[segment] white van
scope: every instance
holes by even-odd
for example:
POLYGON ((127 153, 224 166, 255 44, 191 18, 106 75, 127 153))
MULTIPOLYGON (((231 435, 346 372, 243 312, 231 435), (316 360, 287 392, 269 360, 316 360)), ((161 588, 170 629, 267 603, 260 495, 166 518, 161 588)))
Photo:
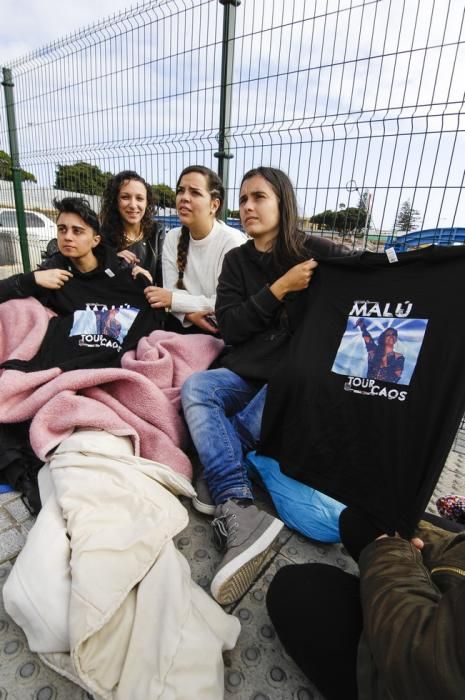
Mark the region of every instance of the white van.
MULTIPOLYGON (((25 214, 28 246, 31 269, 35 269, 40 263, 42 259, 42 251, 46 250, 47 244, 51 239, 56 237, 56 224, 47 216, 39 212, 26 210, 25 214)), ((21 257, 18 228, 15 209, 0 209, 0 265, 21 265, 21 257)))

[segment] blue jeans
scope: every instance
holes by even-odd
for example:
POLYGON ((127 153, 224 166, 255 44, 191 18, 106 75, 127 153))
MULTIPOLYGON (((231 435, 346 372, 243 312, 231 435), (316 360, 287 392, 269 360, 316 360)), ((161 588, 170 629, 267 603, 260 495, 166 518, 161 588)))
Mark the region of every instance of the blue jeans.
POLYGON ((253 495, 243 456, 256 447, 260 436, 261 422, 266 395, 266 385, 258 390, 255 384, 250 383, 228 369, 221 368, 195 373, 188 378, 182 387, 181 394, 184 415, 193 441, 204 469, 205 476, 213 501, 217 504, 222 503, 231 498, 252 499, 253 495))

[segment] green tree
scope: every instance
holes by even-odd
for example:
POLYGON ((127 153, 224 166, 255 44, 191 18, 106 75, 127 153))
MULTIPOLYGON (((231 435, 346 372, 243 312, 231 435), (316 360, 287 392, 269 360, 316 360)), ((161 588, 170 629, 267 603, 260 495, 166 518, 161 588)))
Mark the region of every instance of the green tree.
POLYGON ((314 215, 310 218, 310 222, 318 225, 324 229, 336 229, 336 223, 338 212, 331 210, 326 210, 322 212, 314 215))
POLYGON ((156 185, 152 185, 152 189, 153 191, 156 204, 161 208, 175 208, 176 204, 176 194, 174 190, 165 184, 158 184, 156 185))
POLYGON ((350 231, 355 233, 355 235, 359 235, 366 226, 370 224, 367 220, 367 209, 363 206, 358 207, 349 207, 344 210, 338 212, 337 221, 337 230, 344 232, 350 231))
POLYGON ((97 166, 83 161, 79 161, 71 165, 58 165, 56 173, 55 188, 83 194, 97 195, 101 196, 107 182, 113 175, 109 172, 104 172, 97 166))
POLYGON ((354 232, 356 235, 361 233, 367 224, 367 211, 365 207, 350 207, 337 211, 327 210, 311 217, 310 222, 318 225, 323 229, 336 231, 341 233, 354 232))
MULTIPOLYGON (((11 181, 13 179, 12 168, 12 164, 11 157, 4 151, 0 149, 0 179, 5 180, 11 181)), ((35 175, 22 169, 20 171, 22 181, 30 181, 37 182, 35 175)))
POLYGON ((412 207, 410 200, 406 200, 401 206, 398 212, 395 226, 400 230, 406 232, 412 230, 418 229, 417 223, 420 217, 420 212, 412 207))

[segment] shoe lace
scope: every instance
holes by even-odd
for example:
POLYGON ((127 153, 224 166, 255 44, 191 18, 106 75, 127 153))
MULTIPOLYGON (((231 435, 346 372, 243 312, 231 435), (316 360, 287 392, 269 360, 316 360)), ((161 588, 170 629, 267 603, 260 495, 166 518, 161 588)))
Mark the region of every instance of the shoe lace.
POLYGON ((211 523, 213 530, 215 541, 219 548, 223 548, 232 542, 238 529, 238 524, 236 514, 225 510, 223 515, 216 517, 211 523))

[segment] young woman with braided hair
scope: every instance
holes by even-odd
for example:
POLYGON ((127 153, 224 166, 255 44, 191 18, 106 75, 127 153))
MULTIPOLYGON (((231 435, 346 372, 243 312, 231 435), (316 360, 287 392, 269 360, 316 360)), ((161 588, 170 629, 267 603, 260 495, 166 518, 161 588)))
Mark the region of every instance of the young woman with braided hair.
POLYGON ((199 332, 216 333, 218 328, 212 323, 216 298, 216 288, 224 257, 227 252, 245 242, 245 236, 216 218, 220 211, 224 200, 224 187, 219 177, 209 168, 198 165, 186 167, 180 174, 176 188, 176 207, 182 226, 169 231, 166 236, 162 258, 164 287, 147 287, 145 291, 147 300, 153 308, 166 308, 170 313, 164 328, 182 333, 199 332))

